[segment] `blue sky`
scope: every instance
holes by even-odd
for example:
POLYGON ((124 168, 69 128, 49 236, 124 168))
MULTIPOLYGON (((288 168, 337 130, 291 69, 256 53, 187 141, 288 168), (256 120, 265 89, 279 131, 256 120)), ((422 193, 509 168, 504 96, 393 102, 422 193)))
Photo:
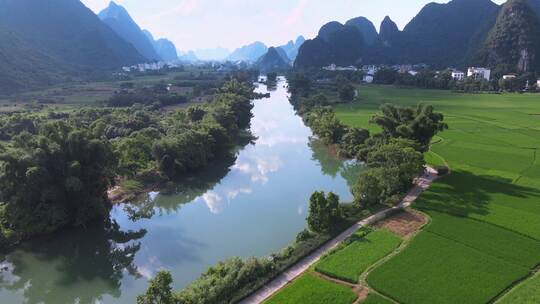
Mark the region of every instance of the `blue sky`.
MULTIPOLYGON (((377 28, 384 17, 388 15, 402 28, 417 14, 424 5, 430 2, 445 3, 449 0, 272 0, 116 0, 118 4, 123 5, 141 27, 150 30, 157 38, 166 37, 173 41, 179 50, 220 47, 232 49, 258 40, 270 45, 278 45, 283 44, 301 34, 308 38, 313 38, 324 23, 334 20, 342 22, 357 16, 364 16, 370 19, 377 28)), ((97 13, 107 5, 110 0, 82 0, 82 2, 97 13)), ((498 4, 505 0, 496 0, 498 4)))

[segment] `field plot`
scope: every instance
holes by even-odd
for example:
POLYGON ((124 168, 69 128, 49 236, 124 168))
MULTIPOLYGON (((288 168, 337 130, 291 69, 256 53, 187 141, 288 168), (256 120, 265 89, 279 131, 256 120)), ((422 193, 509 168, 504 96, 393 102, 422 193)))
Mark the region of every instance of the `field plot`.
MULTIPOLYGON (((372 272, 368 277, 368 282, 372 288, 402 303, 486 303, 497 297, 515 282, 528 275, 540 262, 540 167, 537 153, 540 146, 540 116, 532 114, 540 113, 540 96, 531 94, 463 94, 444 91, 409 89, 375 86, 361 86, 359 103, 336 106, 337 116, 346 124, 362 127, 369 126, 368 120, 378 109, 381 104, 392 103, 407 106, 414 106, 419 103, 433 104, 437 111, 443 112, 450 129, 439 135, 426 159, 433 164, 448 163, 452 169, 452 175, 438 180, 413 206, 429 215, 433 221, 411 243, 405 250, 372 272)), ((520 285, 524 289, 533 291, 539 284, 533 278, 520 285)))
POLYGON ((360 303, 365 304, 394 304, 391 301, 386 299, 381 296, 374 293, 370 293, 366 299, 362 302, 360 303))
POLYGON ((368 233, 364 237, 365 231, 358 231, 352 238, 351 243, 342 249, 335 252, 324 258, 316 265, 315 270, 325 275, 352 283, 357 283, 361 274, 369 267, 393 251, 399 246, 401 242, 400 238, 390 232, 383 230, 378 230, 368 233))
POLYGON ((328 281, 317 277, 310 273, 306 273, 264 303, 269 304, 296 304, 300 303, 319 304, 351 304, 358 298, 351 288, 328 281))
POLYGON ((540 303, 540 272, 532 278, 526 281, 518 286, 499 301, 495 303, 499 304, 531 304, 540 303))

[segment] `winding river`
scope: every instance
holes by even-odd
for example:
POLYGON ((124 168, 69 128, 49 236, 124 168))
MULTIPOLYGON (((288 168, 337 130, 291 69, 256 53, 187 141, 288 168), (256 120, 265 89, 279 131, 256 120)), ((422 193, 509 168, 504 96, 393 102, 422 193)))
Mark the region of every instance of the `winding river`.
MULTIPOLYGON (((351 201, 350 184, 360 170, 359 165, 335 159, 323 146, 312 139, 312 133, 295 113, 288 100, 285 80, 281 78, 276 88, 270 90, 271 97, 255 101, 252 131, 257 138, 253 143, 239 149, 235 158, 218 161, 208 169, 187 181, 177 185, 174 194, 149 193, 146 199, 133 203, 114 206, 110 216, 116 224, 109 226, 97 225, 81 230, 72 230, 27 243, 7 255, 0 255, 0 303, 39 303, 52 304, 75 303, 134 303, 136 296, 146 290, 148 280, 159 270, 166 269, 173 273, 175 290, 182 288, 197 278, 210 266, 230 257, 265 256, 288 245, 305 226, 309 196, 316 190, 332 191, 340 195, 342 201, 351 201)), ((261 84, 256 90, 264 94, 269 89, 261 84)))

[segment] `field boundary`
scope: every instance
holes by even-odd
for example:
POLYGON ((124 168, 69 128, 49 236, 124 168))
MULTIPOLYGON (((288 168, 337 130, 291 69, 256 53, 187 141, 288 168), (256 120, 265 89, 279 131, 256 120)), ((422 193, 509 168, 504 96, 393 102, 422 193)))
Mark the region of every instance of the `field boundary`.
POLYGON ((386 209, 356 223, 351 227, 319 248, 314 252, 298 262, 251 295, 238 303, 243 304, 259 304, 268 299, 308 270, 326 254, 334 249, 345 240, 351 236, 359 229, 366 226, 371 225, 411 206, 414 201, 426 190, 430 187, 433 182, 438 178, 438 173, 434 168, 426 167, 425 175, 418 177, 415 181, 415 185, 405 197, 400 204, 394 207, 386 209))

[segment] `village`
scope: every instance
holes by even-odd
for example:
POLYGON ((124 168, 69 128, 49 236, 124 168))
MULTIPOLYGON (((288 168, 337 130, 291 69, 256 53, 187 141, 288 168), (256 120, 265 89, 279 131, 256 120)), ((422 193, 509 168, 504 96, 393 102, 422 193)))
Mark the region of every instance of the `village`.
POLYGON ((453 80, 457 82, 462 82, 468 80, 490 82, 497 81, 500 88, 504 87, 504 82, 517 82, 519 83, 513 85, 514 89, 517 85, 520 89, 513 91, 540 91, 540 79, 536 79, 536 82, 532 82, 528 79, 521 84, 517 81, 520 76, 516 74, 508 74, 504 75, 498 79, 494 79, 493 74, 491 69, 483 67, 469 67, 466 72, 455 68, 449 68, 442 70, 431 70, 429 66, 425 64, 421 64, 413 65, 409 64, 388 66, 384 65, 365 65, 361 67, 349 66, 344 67, 333 64, 322 68, 323 70, 332 72, 349 71, 359 71, 363 72, 363 82, 370 84, 375 81, 377 73, 382 70, 392 70, 401 74, 407 74, 414 77, 423 71, 431 71, 435 73, 435 77, 446 73, 450 75, 453 80))

